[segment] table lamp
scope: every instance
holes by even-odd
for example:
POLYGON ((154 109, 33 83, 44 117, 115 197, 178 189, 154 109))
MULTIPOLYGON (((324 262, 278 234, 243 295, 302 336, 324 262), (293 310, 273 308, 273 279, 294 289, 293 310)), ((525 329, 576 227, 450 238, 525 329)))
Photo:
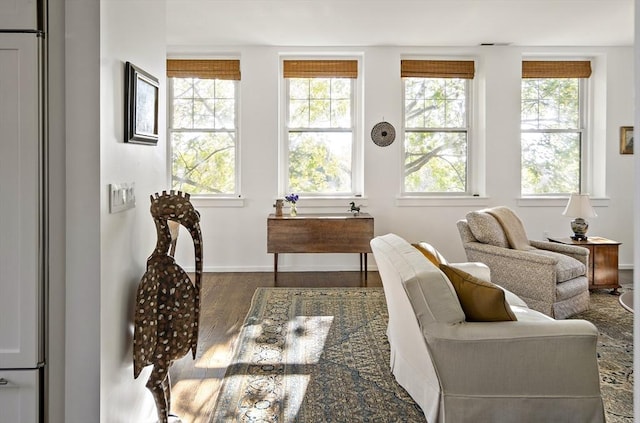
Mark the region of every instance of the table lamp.
POLYGON ((588 222, 584 219, 587 218, 596 217, 597 215, 590 202, 588 194, 573 193, 570 197, 567 205, 562 214, 574 218, 571 222, 571 228, 574 233, 574 235, 570 237, 574 240, 587 240, 586 233, 588 229, 588 222))

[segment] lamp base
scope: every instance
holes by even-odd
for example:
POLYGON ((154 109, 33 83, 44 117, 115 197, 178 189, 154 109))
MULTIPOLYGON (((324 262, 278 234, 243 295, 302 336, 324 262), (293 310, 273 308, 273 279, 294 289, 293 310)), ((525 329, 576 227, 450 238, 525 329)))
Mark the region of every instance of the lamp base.
POLYGON ((587 221, 582 218, 576 218, 571 221, 571 228, 574 234, 570 239, 576 240, 583 241, 587 240, 586 232, 587 232, 589 225, 587 221))

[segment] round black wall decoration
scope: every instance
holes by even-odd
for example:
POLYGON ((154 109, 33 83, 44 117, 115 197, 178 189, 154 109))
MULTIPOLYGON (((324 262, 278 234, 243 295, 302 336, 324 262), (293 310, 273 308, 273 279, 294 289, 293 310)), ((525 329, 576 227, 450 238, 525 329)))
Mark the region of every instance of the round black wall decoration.
POLYGON ((377 145, 383 147, 390 145, 395 139, 395 128, 388 122, 382 122, 377 123, 372 129, 371 134, 372 141, 377 145))

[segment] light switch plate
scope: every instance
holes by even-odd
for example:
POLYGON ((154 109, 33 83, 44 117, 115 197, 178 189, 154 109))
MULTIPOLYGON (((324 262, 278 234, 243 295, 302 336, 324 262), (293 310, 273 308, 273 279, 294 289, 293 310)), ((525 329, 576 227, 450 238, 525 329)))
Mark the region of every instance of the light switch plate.
POLYGON ((134 188, 135 184, 133 182, 129 183, 109 184, 110 204, 110 213, 118 213, 135 207, 135 192, 134 188))

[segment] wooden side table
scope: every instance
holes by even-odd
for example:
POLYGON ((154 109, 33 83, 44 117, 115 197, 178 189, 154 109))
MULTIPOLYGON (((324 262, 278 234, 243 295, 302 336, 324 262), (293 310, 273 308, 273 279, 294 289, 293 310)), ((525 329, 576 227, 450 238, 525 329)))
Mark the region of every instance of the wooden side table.
POLYGON ((270 214, 267 220, 267 253, 274 253, 274 276, 277 280, 278 253, 360 253, 360 271, 364 273, 365 281, 367 277, 367 253, 371 252, 370 243, 374 233, 374 220, 372 216, 366 213, 360 213, 356 215, 349 213, 340 213, 336 214, 299 214, 295 216, 277 216, 270 214))
POLYGON ((589 289, 594 289, 613 288, 612 293, 617 294, 620 287, 618 280, 619 273, 618 268, 618 250, 621 243, 616 241, 600 237, 593 236, 583 241, 574 240, 569 237, 563 238, 548 238, 549 241, 570 245, 576 245, 589 249, 588 275, 589 289))

